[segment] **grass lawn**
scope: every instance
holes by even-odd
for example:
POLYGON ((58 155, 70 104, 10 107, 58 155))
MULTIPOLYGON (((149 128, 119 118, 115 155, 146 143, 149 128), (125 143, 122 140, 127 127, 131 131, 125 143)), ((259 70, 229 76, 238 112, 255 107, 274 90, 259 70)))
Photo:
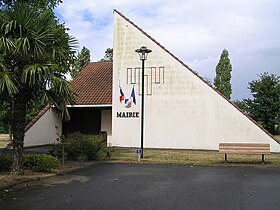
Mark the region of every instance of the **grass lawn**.
MULTIPOLYGON (((228 154, 228 163, 224 164, 224 155, 220 154, 216 151, 204 151, 182 150, 176 150, 154 149, 144 149, 144 159, 140 161, 146 163, 169 164, 192 165, 210 165, 215 166, 222 165, 235 165, 258 166, 264 166, 261 163, 261 155, 236 155, 228 154)), ((136 149, 124 148, 116 148, 114 153, 112 155, 111 160, 119 162, 138 162, 138 157, 136 153, 136 149)), ((265 155, 265 166, 280 167, 280 154, 265 155)))
MULTIPOLYGON (((160 164, 184 165, 195 166, 243 166, 266 167, 280 167, 280 154, 273 154, 265 156, 265 164, 261 164, 261 155, 228 155, 228 163, 224 164, 224 155, 220 154, 216 151, 204 151, 184 150, 150 149, 144 149, 144 159, 140 161, 143 163, 160 164)), ((36 180, 49 175, 47 174, 54 173, 72 171, 74 167, 62 167, 57 170, 45 173, 37 173, 27 170, 24 176, 11 175, 7 172, 0 172, 0 188, 3 187, 8 186, 14 183, 19 183, 28 180, 36 180)), ((114 152, 112 152, 110 161, 120 162, 124 162, 137 163, 138 157, 136 153, 136 149, 126 148, 114 148, 114 152)))
POLYGON ((275 135, 274 137, 280 144, 280 135, 275 135))
POLYGON ((9 142, 9 134, 0 134, 0 148, 4 148, 9 142))

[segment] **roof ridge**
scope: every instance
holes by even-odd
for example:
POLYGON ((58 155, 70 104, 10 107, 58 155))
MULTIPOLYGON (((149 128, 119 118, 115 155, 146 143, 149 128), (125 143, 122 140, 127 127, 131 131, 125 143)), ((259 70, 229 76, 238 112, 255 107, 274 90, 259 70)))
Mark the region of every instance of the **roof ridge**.
POLYGON ((186 64, 176 56, 168 50, 151 36, 141 28, 128 18, 120 12, 118 10, 114 9, 113 12, 115 12, 135 27, 152 41, 155 43, 166 52, 176 60, 189 70, 202 81, 216 92, 228 102, 242 114, 252 122, 259 128, 263 131, 269 136, 273 139, 279 144, 280 144, 273 136, 272 134, 271 134, 265 129, 257 124, 258 123, 254 120, 244 112, 236 105, 231 101, 227 98, 220 92, 212 86, 202 77, 196 72, 192 69, 186 64))
POLYGON ((91 61, 88 63, 113 63, 113 61, 91 61))

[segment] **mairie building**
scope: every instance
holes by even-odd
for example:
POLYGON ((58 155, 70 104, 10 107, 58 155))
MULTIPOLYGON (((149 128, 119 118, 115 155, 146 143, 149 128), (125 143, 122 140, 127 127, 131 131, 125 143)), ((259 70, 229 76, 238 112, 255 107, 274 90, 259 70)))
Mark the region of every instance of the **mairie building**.
POLYGON ((141 98, 143 94, 145 99, 144 106, 144 148, 160 148, 206 150, 218 150, 220 143, 268 143, 272 152, 280 152, 280 146, 267 131, 260 127, 220 93, 210 85, 193 70, 134 23, 118 11, 114 10, 114 17, 113 62, 90 62, 71 83, 74 91, 77 95, 75 105, 69 105, 71 120, 67 122, 62 121, 51 107, 47 107, 38 114, 35 118, 26 128, 24 146, 51 144, 61 135, 66 135, 77 131, 87 134, 98 134, 102 132, 106 134, 108 146, 140 148, 141 114, 141 98), (142 64, 135 50, 143 46, 152 50, 145 62, 144 75, 144 90, 142 94, 142 64))

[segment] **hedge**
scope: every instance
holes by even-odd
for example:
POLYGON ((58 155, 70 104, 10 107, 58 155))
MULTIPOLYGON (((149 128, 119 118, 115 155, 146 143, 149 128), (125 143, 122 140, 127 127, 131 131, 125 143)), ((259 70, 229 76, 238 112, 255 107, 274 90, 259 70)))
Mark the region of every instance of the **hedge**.
MULTIPOLYGON (((31 169, 35 171, 47 171, 58 168, 60 165, 60 163, 58 159, 50 155, 42 154, 24 154, 23 157, 23 164, 24 168, 29 169, 31 169)), ((11 170, 13 160, 13 156, 10 154, 4 154, 0 155, 0 171, 7 171, 11 170)))

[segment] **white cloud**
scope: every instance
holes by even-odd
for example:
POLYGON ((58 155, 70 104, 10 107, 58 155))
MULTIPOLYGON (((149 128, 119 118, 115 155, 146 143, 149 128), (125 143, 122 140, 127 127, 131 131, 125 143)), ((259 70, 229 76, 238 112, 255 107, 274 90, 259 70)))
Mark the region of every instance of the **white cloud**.
POLYGON ((233 67, 232 79, 233 89, 233 98, 249 97, 246 87, 248 82, 256 78, 256 75, 265 71, 280 73, 279 66, 280 55, 279 51, 280 35, 279 23, 280 15, 280 2, 272 0, 257 0, 253 1, 247 0, 232 0, 230 1, 218 0, 207 1, 203 0, 144 0, 140 1, 126 0, 112 0, 108 1, 92 0, 64 0, 64 3, 59 6, 56 11, 62 22, 63 20, 70 29, 70 34, 78 38, 81 47, 85 46, 91 50, 92 60, 99 60, 104 56, 104 52, 108 47, 112 47, 113 33, 113 9, 117 9, 138 25, 173 53, 196 71, 203 76, 213 80, 215 68, 219 58, 220 54, 224 48, 228 49, 233 67), (267 66, 271 69, 263 69, 267 66))

